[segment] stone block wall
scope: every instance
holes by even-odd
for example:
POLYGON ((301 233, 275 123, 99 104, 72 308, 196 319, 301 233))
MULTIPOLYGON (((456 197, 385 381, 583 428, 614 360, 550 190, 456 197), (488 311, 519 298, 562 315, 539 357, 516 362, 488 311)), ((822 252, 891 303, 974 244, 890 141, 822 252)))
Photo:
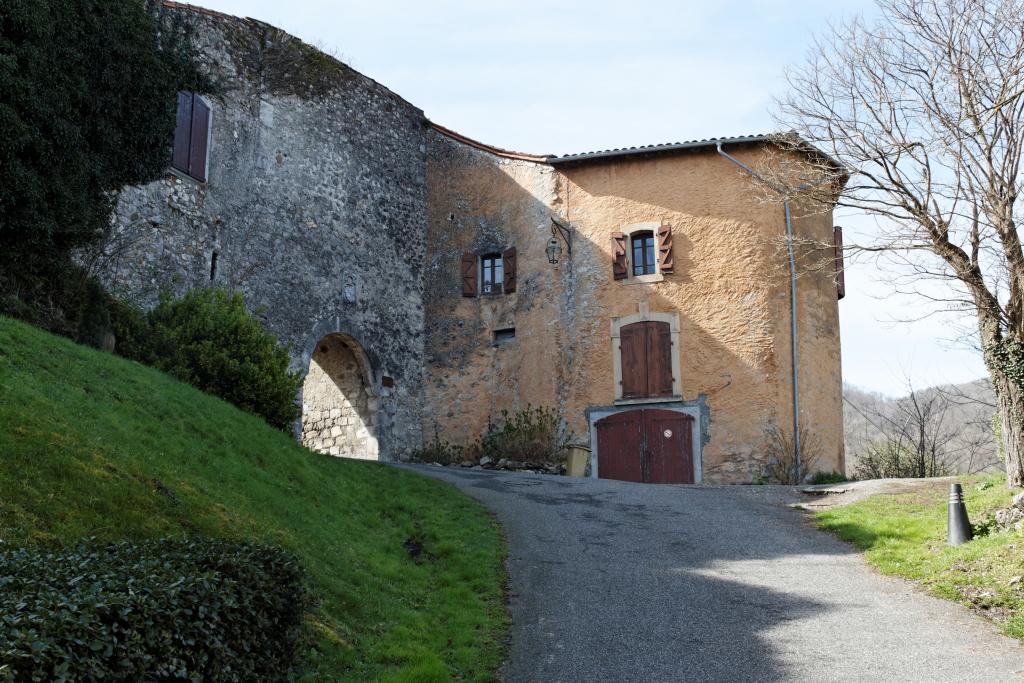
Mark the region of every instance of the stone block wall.
POLYGON ((308 372, 316 346, 325 336, 343 332, 366 353, 371 388, 380 404, 375 427, 381 458, 396 459, 420 445, 423 396, 423 272, 425 253, 425 122, 422 112, 381 85, 281 31, 257 21, 226 16, 196 8, 173 7, 192 24, 195 51, 218 87, 207 99, 213 109, 208 182, 202 183, 175 172, 147 185, 125 189, 118 199, 111 238, 98 253, 85 255, 113 291, 145 306, 154 304, 162 290, 179 295, 191 287, 221 286, 242 292, 247 303, 291 350, 294 370, 308 372))
POLYGON ((378 401, 371 386, 364 380, 364 365, 351 347, 336 337, 327 337, 314 352, 303 387, 302 444, 311 449, 332 455, 377 460, 378 452, 376 434, 378 401))

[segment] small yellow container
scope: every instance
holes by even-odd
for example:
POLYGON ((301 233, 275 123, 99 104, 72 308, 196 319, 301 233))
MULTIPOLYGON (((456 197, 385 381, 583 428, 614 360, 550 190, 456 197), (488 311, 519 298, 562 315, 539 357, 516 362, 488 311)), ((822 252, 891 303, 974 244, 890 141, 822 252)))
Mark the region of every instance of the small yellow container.
POLYGON ((590 448, 582 445, 569 446, 567 457, 567 468, 566 475, 575 477, 585 477, 587 465, 590 458, 590 448))

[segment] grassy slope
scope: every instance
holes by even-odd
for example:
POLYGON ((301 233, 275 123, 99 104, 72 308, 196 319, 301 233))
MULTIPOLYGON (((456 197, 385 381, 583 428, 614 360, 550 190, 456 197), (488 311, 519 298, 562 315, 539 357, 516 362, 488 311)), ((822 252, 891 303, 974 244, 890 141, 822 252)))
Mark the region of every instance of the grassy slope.
MULTIPOLYGON (((1024 533, 1014 531, 990 534, 958 547, 946 546, 946 519, 949 482, 936 482, 934 486, 909 494, 874 496, 860 502, 818 513, 818 523, 864 551, 867 560, 882 572, 916 581, 932 594, 965 604, 994 619, 1008 635, 1024 640, 1024 580, 1011 585, 1011 579, 1024 575, 1024 533)), ((963 479, 966 503, 973 522, 983 520, 987 513, 1008 505, 1014 492, 1006 489, 1004 476, 998 475, 963 479)))
POLYGON ((333 680, 491 680, 501 660, 507 618, 502 602, 504 545, 498 527, 482 508, 447 485, 378 464, 341 460, 313 454, 258 419, 151 369, 77 345, 0 316, 0 540, 7 545, 68 542, 88 536, 105 539, 193 534, 263 540, 279 544, 295 552, 310 575, 322 603, 309 620, 315 644, 310 653, 311 677, 333 680), (424 553, 414 562, 403 545, 410 537, 422 542, 424 553))

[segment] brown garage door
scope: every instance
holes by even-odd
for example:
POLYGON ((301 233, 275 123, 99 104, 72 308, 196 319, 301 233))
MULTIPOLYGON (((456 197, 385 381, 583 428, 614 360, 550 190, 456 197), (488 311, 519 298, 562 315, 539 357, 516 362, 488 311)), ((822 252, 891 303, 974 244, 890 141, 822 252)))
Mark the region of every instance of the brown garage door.
POLYGON ((658 409, 636 409, 613 414, 596 422, 597 442, 597 470, 600 478, 649 483, 694 483, 694 472, 692 454, 692 416, 673 411, 658 409))

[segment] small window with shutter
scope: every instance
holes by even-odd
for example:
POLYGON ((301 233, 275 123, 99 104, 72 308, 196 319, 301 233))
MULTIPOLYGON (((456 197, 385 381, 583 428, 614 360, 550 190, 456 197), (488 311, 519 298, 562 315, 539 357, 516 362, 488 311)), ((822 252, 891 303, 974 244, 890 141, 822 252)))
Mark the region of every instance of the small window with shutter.
POLYGON ((514 293, 517 287, 517 256, 515 247, 511 247, 501 252, 487 253, 479 256, 472 252, 464 252, 462 256, 462 294, 466 297, 476 297, 478 293, 489 296, 514 293))
POLYGON ((207 182, 208 155, 211 127, 211 109, 208 103, 196 93, 181 90, 178 94, 178 103, 172 161, 172 167, 202 182, 207 182))

